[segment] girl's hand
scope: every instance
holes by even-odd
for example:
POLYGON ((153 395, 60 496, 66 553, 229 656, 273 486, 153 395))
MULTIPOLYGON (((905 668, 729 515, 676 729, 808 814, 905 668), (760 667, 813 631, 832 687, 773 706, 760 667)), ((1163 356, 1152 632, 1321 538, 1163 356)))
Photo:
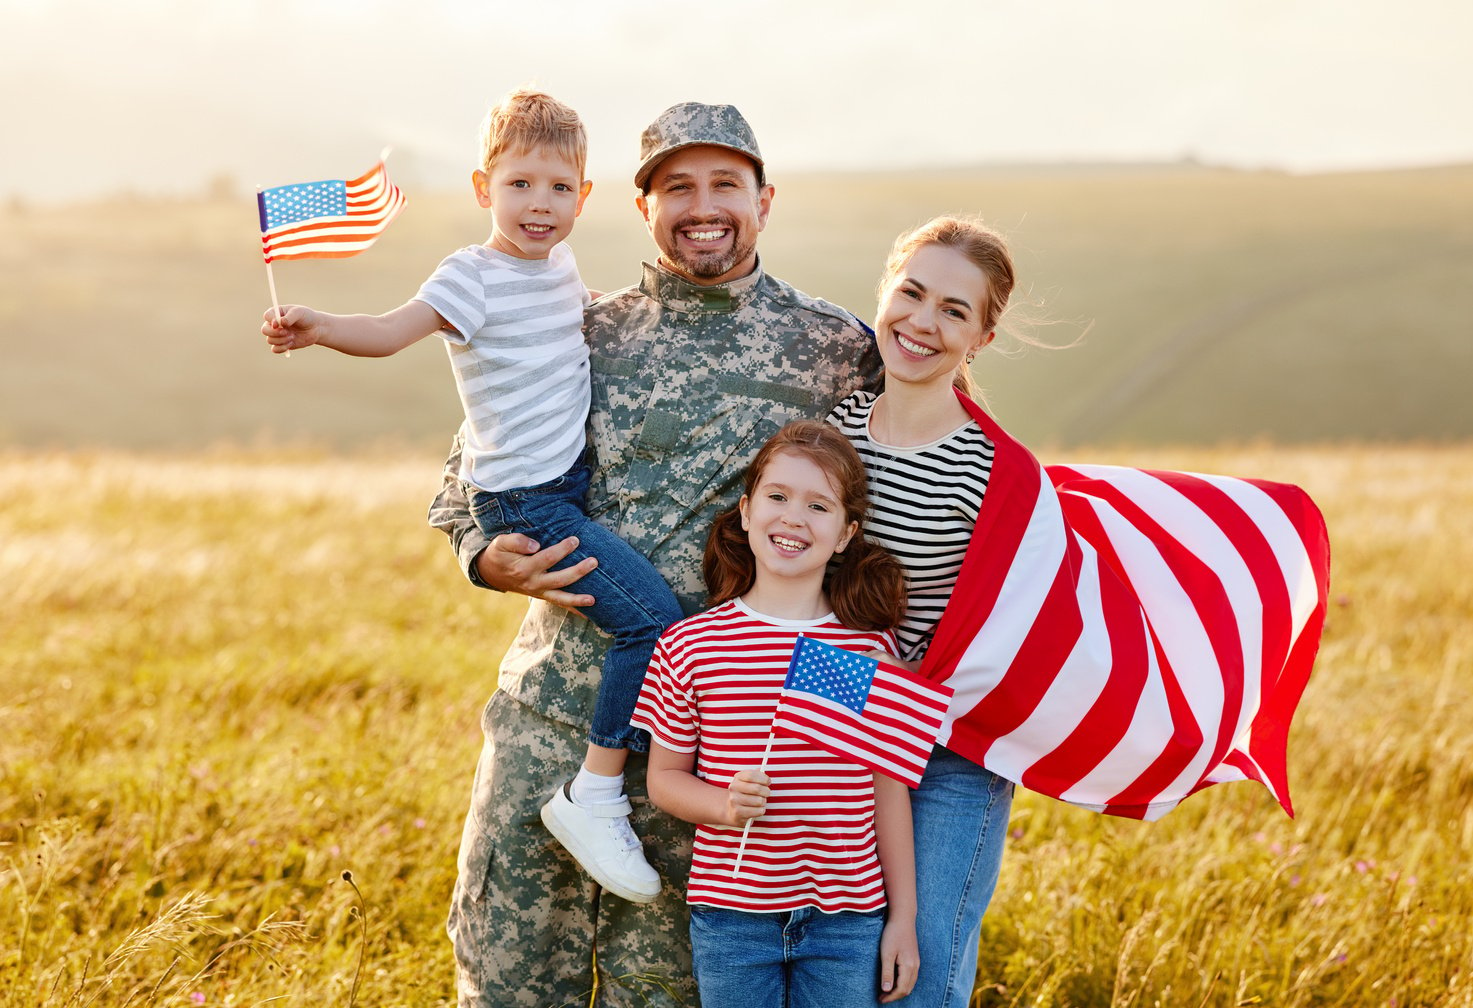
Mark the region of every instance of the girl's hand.
POLYGON ((291 350, 313 345, 319 341, 323 333, 323 320, 317 312, 307 307, 295 305, 282 305, 280 319, 275 308, 267 310, 263 315, 262 334, 266 336, 273 353, 286 353, 291 350))
POLYGON ((770 777, 761 769, 747 769, 735 774, 728 786, 726 805, 727 825, 743 826, 749 821, 760 817, 765 811, 768 796, 770 792, 770 777))
POLYGON ((918 974, 919 954, 913 919, 903 919, 897 916, 888 919, 883 930, 880 951, 880 987, 882 994, 878 1001, 885 1003, 897 1001, 907 996, 913 988, 918 974))

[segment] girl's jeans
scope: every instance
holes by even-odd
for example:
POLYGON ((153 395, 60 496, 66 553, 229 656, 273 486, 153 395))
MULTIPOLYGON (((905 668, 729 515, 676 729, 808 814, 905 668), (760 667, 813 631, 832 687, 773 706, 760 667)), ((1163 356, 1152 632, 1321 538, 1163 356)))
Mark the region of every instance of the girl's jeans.
POLYGON ((879 980, 879 947, 885 911, 825 913, 811 907, 779 912, 748 912, 692 904, 690 932, 697 986, 703 1008, 852 1008, 876 1005, 879 980))
POLYGON ((580 546, 553 569, 564 569, 591 555, 598 559, 597 569, 566 587, 568 592, 592 594, 596 603, 579 610, 614 639, 605 654, 589 739, 594 745, 647 752, 647 734, 629 724, 658 635, 684 615, 673 593, 648 561, 619 537, 586 516, 584 509, 591 472, 581 461, 559 478, 537 486, 492 492, 467 487, 471 516, 487 539, 510 531, 528 535, 546 548, 570 536, 578 536, 580 546))

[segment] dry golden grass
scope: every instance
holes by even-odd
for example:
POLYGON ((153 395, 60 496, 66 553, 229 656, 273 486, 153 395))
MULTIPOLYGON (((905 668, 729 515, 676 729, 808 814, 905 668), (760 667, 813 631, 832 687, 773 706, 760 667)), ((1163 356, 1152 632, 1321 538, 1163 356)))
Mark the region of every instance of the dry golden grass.
MULTIPOLYGON (((72 453, 0 454, 0 669, 0 1006, 350 1004, 382 1006, 450 1004, 453 972, 442 928, 462 812, 479 743, 477 717, 522 604, 468 588, 422 513, 439 478, 436 457, 332 457, 306 450, 157 457, 72 453), (364 905, 341 876, 350 869, 364 905)), ((1000 889, 983 928, 981 1006, 1472 1006, 1473 735, 1468 732, 1473 550, 1464 527, 1473 507, 1473 446, 1282 449, 1267 447, 1074 453, 1080 459, 1260 475, 1304 484, 1325 508, 1334 547, 1332 606, 1323 650, 1291 738, 1292 821, 1254 784, 1213 787, 1154 825, 1101 818, 1029 795, 1018 798, 1000 889)))

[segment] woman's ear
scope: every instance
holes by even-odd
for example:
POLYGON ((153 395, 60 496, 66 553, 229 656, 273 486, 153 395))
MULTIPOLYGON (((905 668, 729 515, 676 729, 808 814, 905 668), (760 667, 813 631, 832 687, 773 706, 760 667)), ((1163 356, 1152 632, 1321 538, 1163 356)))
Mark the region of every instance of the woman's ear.
POLYGON ((749 499, 747 495, 743 494, 738 503, 738 509, 740 514, 741 524, 742 531, 749 531, 748 516, 749 499))

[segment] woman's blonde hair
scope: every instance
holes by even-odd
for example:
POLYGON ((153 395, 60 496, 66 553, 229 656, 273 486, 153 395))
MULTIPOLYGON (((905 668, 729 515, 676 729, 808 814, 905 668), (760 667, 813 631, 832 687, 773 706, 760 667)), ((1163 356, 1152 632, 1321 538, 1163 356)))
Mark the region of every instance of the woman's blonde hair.
MULTIPOLYGON (((982 331, 993 333, 1006 309, 1015 284, 1014 264, 1007 243, 1003 236, 975 219, 943 215, 899 236, 891 249, 879 285, 880 298, 916 250, 929 245, 939 245, 957 250, 982 272, 987 282, 987 303, 982 310, 982 331)), ((964 362, 957 370, 952 383, 971 399, 979 398, 977 389, 972 379, 969 362, 964 362)))

